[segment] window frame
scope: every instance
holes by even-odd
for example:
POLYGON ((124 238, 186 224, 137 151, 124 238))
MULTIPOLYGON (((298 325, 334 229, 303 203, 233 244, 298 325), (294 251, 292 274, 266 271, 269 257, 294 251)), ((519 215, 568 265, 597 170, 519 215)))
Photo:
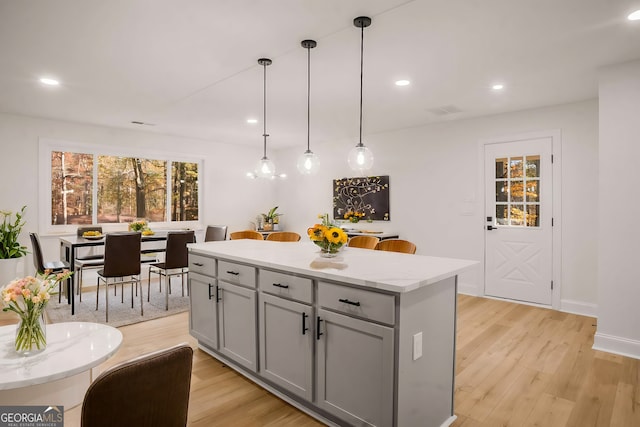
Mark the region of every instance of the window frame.
MULTIPOLYGON (((118 146, 106 146, 102 144, 92 144, 59 140, 47 138, 39 138, 39 170, 38 189, 39 205, 38 214, 39 230, 40 234, 74 234, 78 224, 53 225, 51 218, 52 201, 51 196, 51 156, 54 151, 70 152, 94 155, 93 185, 92 194, 94 210, 98 207, 97 192, 95 191, 97 184, 97 156, 103 155, 110 156, 143 158, 163 161, 167 162, 167 208, 166 217, 168 221, 150 223, 150 227, 160 229, 193 228, 201 228, 203 215, 204 173, 204 158, 161 150, 155 150, 151 156, 148 150, 118 146), (171 221, 171 198, 172 194, 171 179, 171 170, 172 162, 183 162, 196 163, 198 167, 198 220, 192 221, 171 221)), ((122 229, 124 223, 98 223, 108 231, 122 229)))

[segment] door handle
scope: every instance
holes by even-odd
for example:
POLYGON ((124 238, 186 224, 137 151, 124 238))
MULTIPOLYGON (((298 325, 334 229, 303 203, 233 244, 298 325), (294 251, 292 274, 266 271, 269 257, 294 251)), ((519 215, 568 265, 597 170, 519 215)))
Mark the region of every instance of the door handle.
POLYGON ((487 230, 492 231, 492 230, 496 230, 499 228, 491 225, 488 225, 487 228, 487 230))
POLYGON ((308 316, 304 311, 302 314, 302 335, 306 335, 306 331, 310 330, 309 329, 306 325, 306 319, 308 316))
POLYGON ((323 321, 318 315, 317 319, 316 332, 316 339, 320 341, 320 337, 324 334, 321 332, 321 322, 323 322, 323 321))

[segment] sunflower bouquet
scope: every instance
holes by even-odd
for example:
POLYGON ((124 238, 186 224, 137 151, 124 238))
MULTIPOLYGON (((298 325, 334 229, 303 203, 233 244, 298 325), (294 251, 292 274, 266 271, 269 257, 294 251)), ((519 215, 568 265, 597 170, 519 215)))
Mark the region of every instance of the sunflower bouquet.
POLYGON ((330 222, 328 214, 321 214, 317 217, 323 220, 322 222, 311 227, 307 230, 309 238, 318 246, 321 248, 322 253, 335 256, 343 245, 347 242, 348 238, 345 232, 341 228, 330 222))
POLYGON ((353 223, 356 223, 366 215, 363 212, 350 210, 344 213, 344 219, 348 220, 353 223))

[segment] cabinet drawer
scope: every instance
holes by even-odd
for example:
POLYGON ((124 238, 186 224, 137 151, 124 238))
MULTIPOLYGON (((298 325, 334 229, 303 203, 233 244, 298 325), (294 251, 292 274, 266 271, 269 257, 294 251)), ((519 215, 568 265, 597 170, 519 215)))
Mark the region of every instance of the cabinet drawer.
POLYGON ((351 315, 392 325, 395 323, 395 296, 371 291, 323 282, 318 282, 318 303, 322 307, 334 310, 351 315))
POLYGON ((251 266, 244 265, 226 261, 218 260, 218 278, 225 281, 254 288, 256 287, 256 268, 251 266))
POLYGON ((216 276, 216 260, 213 258, 201 255, 193 254, 189 254, 189 271, 191 272, 198 273, 209 276, 214 277, 216 276))
POLYGON ((312 303, 312 280, 307 278, 298 277, 287 274, 264 270, 260 270, 259 275, 259 285, 261 291, 272 294, 310 304, 312 303))

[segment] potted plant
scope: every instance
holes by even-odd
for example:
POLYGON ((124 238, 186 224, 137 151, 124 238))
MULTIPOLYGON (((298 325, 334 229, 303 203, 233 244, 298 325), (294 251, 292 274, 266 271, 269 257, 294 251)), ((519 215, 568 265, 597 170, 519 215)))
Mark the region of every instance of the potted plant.
POLYGON ((20 244, 18 240, 23 227, 26 223, 23 219, 26 207, 24 205, 21 210, 15 213, 15 219, 12 219, 14 212, 6 211, 0 211, 0 215, 2 215, 2 222, 0 225, 0 286, 7 284, 18 276, 17 269, 23 258, 27 253, 27 247, 20 244))
POLYGON ((265 231, 269 231, 273 229, 277 229, 277 224, 279 224, 279 218, 282 214, 276 212, 279 206, 275 206, 266 213, 263 213, 262 215, 264 219, 264 223, 263 227, 265 231))

